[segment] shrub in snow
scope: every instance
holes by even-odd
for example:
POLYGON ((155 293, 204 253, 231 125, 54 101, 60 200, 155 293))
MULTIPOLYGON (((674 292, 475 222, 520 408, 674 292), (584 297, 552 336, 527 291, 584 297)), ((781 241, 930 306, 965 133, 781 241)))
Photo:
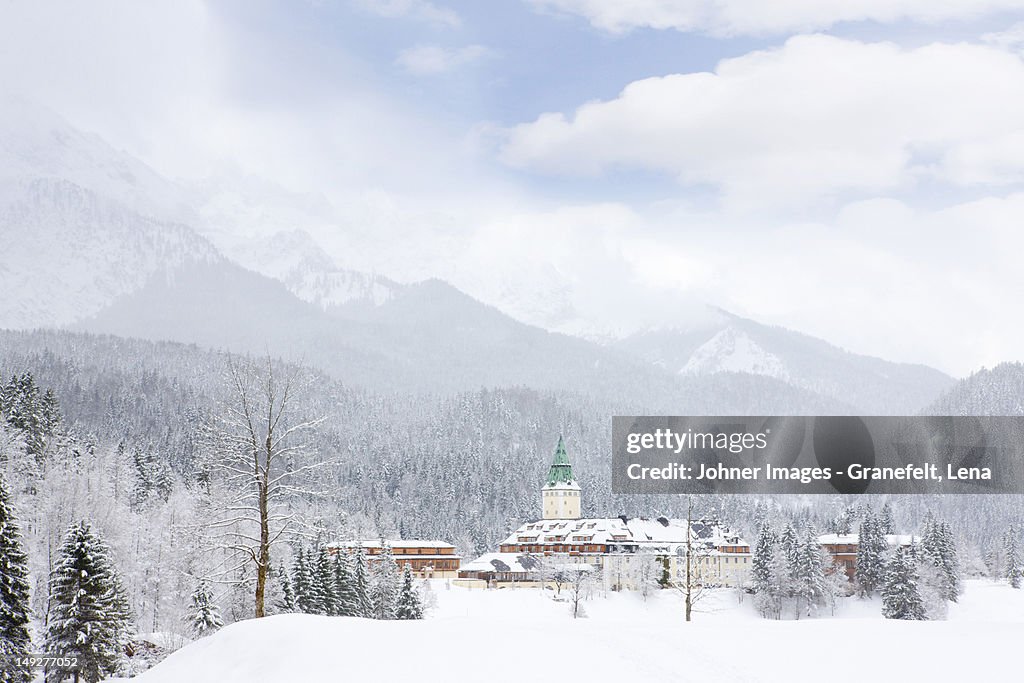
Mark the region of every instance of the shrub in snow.
POLYGON ((215 602, 209 586, 206 582, 201 582, 192 594, 190 616, 190 624, 192 631, 196 637, 203 637, 216 631, 223 626, 223 621, 218 607, 215 602))

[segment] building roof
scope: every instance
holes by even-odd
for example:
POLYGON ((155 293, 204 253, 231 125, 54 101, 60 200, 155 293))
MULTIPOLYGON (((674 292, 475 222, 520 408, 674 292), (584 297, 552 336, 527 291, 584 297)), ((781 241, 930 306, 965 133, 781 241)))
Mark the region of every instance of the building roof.
MULTIPOLYGON (((655 519, 643 518, 587 518, 575 520, 542 520, 525 523, 503 541, 501 545, 544 544, 575 544, 634 545, 655 550, 674 552, 687 542, 687 523, 685 519, 671 519, 659 517, 655 519)), ((709 548, 715 548, 726 545, 750 546, 736 533, 724 526, 709 521, 695 520, 691 526, 691 542, 709 548)))
POLYGON ((460 572, 473 571, 479 572, 484 571, 528 573, 540 571, 542 567, 539 557, 528 554, 491 552, 484 555, 460 567, 460 572))
MULTIPOLYGON (((819 536, 819 544, 826 545, 855 545, 859 544, 859 533, 852 533, 850 534, 827 534, 819 536)), ((908 546, 920 542, 920 537, 908 534, 889 534, 885 536, 887 544, 891 546, 908 546)))
MULTIPOLYGON (((392 548, 454 548, 454 545, 443 541, 433 540, 421 540, 409 539, 389 540, 385 539, 383 542, 392 548)), ((327 544, 327 548, 362 548, 366 549, 383 547, 381 539, 375 540, 358 540, 334 542, 327 544)))
POLYGON ((567 456, 562 436, 560 434, 552 464, 549 469, 545 487, 555 487, 561 485, 570 485, 575 486, 576 484, 571 465, 567 456))

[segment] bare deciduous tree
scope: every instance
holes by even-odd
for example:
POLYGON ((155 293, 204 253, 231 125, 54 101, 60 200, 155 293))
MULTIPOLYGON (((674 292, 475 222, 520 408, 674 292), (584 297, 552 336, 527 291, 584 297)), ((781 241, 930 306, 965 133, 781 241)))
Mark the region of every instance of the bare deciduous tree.
POLYGON ((208 527, 227 554, 217 573, 223 575, 233 573, 250 566, 255 569, 255 617, 265 616, 265 594, 273 544, 282 538, 299 530, 297 514, 287 509, 286 502, 289 497, 316 493, 302 487, 304 476, 323 463, 303 461, 309 456, 311 435, 320 420, 295 418, 299 388, 298 369, 281 371, 269 357, 258 360, 229 357, 227 365, 228 399, 209 432, 213 460, 211 470, 214 481, 212 493, 219 498, 208 527))
POLYGON ((705 595, 705 583, 702 573, 704 566, 703 558, 709 557, 710 554, 701 543, 694 543, 694 536, 692 518, 692 498, 688 497, 687 502, 687 533, 685 546, 679 549, 685 552, 685 556, 681 558, 683 565, 680 577, 672 582, 672 586, 683 594, 685 607, 685 620, 688 622, 692 620, 692 613, 694 605, 705 595))

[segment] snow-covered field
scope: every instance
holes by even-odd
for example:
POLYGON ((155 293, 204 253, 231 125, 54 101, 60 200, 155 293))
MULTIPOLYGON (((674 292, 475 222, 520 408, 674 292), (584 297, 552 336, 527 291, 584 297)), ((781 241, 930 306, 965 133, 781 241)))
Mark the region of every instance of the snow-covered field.
POLYGON ((400 680, 516 682, 527 680, 618 681, 879 681, 901 680, 964 681, 985 673, 1009 680, 1019 679, 1024 628, 1024 591, 982 581, 968 581, 960 604, 951 607, 948 621, 922 622, 887 621, 879 616, 879 603, 849 599, 834 617, 771 622, 755 616, 749 599, 740 604, 734 591, 721 591, 702 600, 691 624, 684 621, 679 597, 665 590, 645 602, 635 594, 612 594, 585 602, 587 619, 572 620, 566 606, 530 589, 470 591, 434 583, 439 605, 421 622, 386 622, 289 614, 239 623, 183 648, 137 679, 141 683, 313 683, 321 681, 400 680))

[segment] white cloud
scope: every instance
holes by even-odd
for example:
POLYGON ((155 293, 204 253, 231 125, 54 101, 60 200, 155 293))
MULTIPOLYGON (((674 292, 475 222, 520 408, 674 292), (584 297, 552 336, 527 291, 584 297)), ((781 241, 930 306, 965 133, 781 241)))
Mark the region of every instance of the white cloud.
POLYGON ((585 103, 570 116, 552 112, 510 129, 500 155, 510 165, 556 173, 597 174, 612 169, 651 169, 671 174, 684 184, 712 184, 735 206, 756 207, 805 204, 811 200, 843 192, 874 193, 906 190, 922 177, 962 185, 996 182, 1020 182, 1024 175, 1024 63, 1019 56, 988 45, 938 43, 908 50, 889 43, 868 44, 821 35, 791 37, 783 46, 722 61, 713 73, 678 74, 632 82, 614 100, 585 103))
POLYGON ((458 48, 450 48, 434 45, 419 45, 401 51, 396 59, 396 64, 410 73, 421 75, 432 75, 445 73, 479 60, 489 54, 488 49, 480 45, 471 45, 458 48))
POLYGON ((1000 48, 1008 50, 1024 51, 1024 22, 1019 22, 1002 31, 986 33, 982 37, 982 41, 1000 48))
POLYGON ((451 9, 439 6, 427 0, 355 0, 357 6, 376 15, 388 18, 405 18, 445 27, 457 27, 461 25, 461 19, 457 13, 451 9))
POLYGON ((711 33, 717 35, 772 34, 821 30, 842 22, 869 21, 884 23, 907 20, 931 23, 947 20, 969 19, 1005 10, 1021 9, 1024 5, 1023 0, 847 0, 843 2, 814 0, 528 0, 539 9, 582 16, 596 27, 616 34, 640 27, 711 33))

